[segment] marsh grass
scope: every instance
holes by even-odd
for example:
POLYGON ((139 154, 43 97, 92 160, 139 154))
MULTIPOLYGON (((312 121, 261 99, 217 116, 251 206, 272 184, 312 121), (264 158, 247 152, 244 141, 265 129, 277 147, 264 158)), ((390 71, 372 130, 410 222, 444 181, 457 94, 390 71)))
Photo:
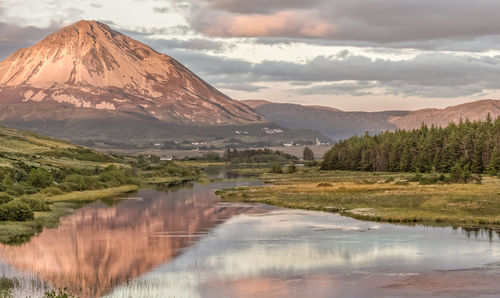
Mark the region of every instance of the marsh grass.
POLYGON ((125 185, 119 187, 104 189, 65 193, 60 195, 53 196, 46 199, 49 209, 45 211, 35 212, 35 216, 34 220, 22 222, 12 222, 10 221, 0 222, 0 243, 12 245, 18 245, 29 241, 35 235, 39 233, 45 228, 53 228, 58 226, 61 217, 71 214, 73 210, 77 209, 91 202, 98 200, 114 200, 118 197, 137 191, 139 187, 136 185, 125 185))
POLYGON ((337 212, 357 219, 401 223, 415 223, 433 225, 444 225, 474 227, 485 227, 500 228, 500 179, 489 177, 484 178, 483 184, 441 184, 423 185, 416 182, 410 182, 412 174, 332 171, 322 171, 315 169, 302 169, 294 174, 264 174, 260 177, 272 185, 260 187, 242 187, 217 191, 223 200, 229 202, 240 202, 261 203, 290 208, 337 212))

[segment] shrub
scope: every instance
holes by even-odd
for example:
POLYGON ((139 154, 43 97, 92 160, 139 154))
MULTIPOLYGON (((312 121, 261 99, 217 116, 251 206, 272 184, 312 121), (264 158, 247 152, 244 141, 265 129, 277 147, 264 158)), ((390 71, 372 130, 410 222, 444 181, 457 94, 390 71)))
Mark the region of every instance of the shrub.
POLYGON ((272 168, 271 169, 271 173, 282 174, 283 172, 283 170, 280 164, 276 162, 277 163, 274 163, 272 168))
POLYGON ((64 179, 64 182, 60 185, 57 186, 64 191, 79 191, 91 189, 98 189, 103 187, 103 184, 99 181, 99 177, 95 176, 85 176, 78 174, 71 174, 64 179))
POLYGON ((320 164, 316 161, 314 160, 312 161, 306 161, 304 162, 304 166, 309 167, 315 167, 319 165, 320 164))
POLYGON ((53 185, 54 179, 51 173, 48 171, 42 168, 37 168, 31 170, 28 177, 28 182, 31 186, 39 188, 44 188, 53 185))
POLYGON ((34 219, 34 213, 28 204, 22 202, 18 200, 16 200, 5 204, 0 205, 0 221, 26 221, 34 219))
POLYGON ((67 183, 61 183, 57 185, 57 188, 61 190, 63 192, 68 192, 72 191, 72 190, 71 186, 67 183))
POLYGON ((107 171, 101 174, 100 175, 100 181, 103 182, 109 187, 117 186, 127 184, 138 184, 137 180, 132 177, 128 176, 125 172, 119 169, 108 171, 107 171))
POLYGON ((45 292, 43 298, 74 298, 77 296, 75 296, 70 293, 69 292, 67 288, 62 289, 54 290, 53 290, 45 292))
POLYGON ((40 192, 43 194, 49 196, 59 195, 64 193, 64 192, 61 188, 57 187, 49 187, 44 189, 40 192))
POLYGON ((50 209, 44 200, 30 197, 24 197, 20 199, 21 202, 26 204, 34 211, 49 211, 50 209))
POLYGON ((294 161, 290 162, 290 164, 288 168, 288 173, 295 173, 297 172, 297 168, 294 162, 292 162, 294 161))
POLYGON ((13 297, 13 292, 14 284, 13 280, 10 279, 5 277, 1 277, 3 278, 0 278, 0 297, 2 298, 13 297))
POLYGON ((6 193, 12 196, 18 196, 26 194, 25 187, 20 183, 14 183, 7 187, 6 193))
POLYGON ((12 197, 6 193, 0 193, 0 204, 8 203, 8 202, 12 201, 12 197))

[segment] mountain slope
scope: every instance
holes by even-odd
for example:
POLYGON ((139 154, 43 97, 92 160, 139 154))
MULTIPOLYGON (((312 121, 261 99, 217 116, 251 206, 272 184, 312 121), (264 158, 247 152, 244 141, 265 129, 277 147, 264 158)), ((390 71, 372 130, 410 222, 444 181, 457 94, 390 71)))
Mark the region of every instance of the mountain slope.
MULTIPOLYGON (((194 125, 222 125, 249 124, 265 122, 264 118, 247 106, 229 98, 205 82, 171 57, 157 52, 147 46, 111 29, 104 24, 92 21, 81 21, 48 36, 43 40, 32 47, 18 50, 0 64, 0 99, 3 107, 0 112, 0 120, 20 120, 14 110, 26 111, 31 109, 25 103, 57 103, 63 106, 72 106, 76 108, 134 113, 150 118, 166 122, 194 125)), ((51 115, 45 115, 43 110, 23 115, 23 121, 34 119, 51 119, 51 115)))
POLYGON ((419 128, 423 122, 428 125, 447 126, 450 122, 458 123, 460 119, 473 121, 486 119, 488 113, 494 119, 500 115, 500 100, 482 100, 441 109, 426 109, 414 111, 355 112, 347 112, 328 107, 314 106, 305 106, 293 104, 274 103, 262 100, 244 100, 243 102, 252 107, 270 121, 291 129, 310 129, 317 130, 335 140, 344 139, 357 134, 363 134, 367 131, 371 133, 377 133, 387 130, 419 128))
POLYGON ((401 129, 412 129, 420 127, 422 123, 429 125, 433 124, 437 126, 446 127, 450 122, 457 123, 462 119, 464 121, 467 119, 471 121, 484 120, 489 115, 494 119, 500 116, 500 100, 482 100, 450 107, 443 109, 427 109, 414 111, 404 116, 400 116, 389 119, 389 122, 401 129))
POLYGON ((407 115, 410 112, 402 111, 391 111, 371 113, 367 112, 345 112, 328 107, 310 106, 305 106, 294 104, 282 104, 267 102, 268 103, 252 101, 251 102, 243 101, 244 103, 254 107, 254 109, 271 121, 279 125, 292 129, 307 129, 318 130, 330 138, 336 140, 347 138, 356 134, 363 134, 367 131, 371 133, 378 133, 382 131, 396 129, 396 125, 387 121, 394 117, 407 115))

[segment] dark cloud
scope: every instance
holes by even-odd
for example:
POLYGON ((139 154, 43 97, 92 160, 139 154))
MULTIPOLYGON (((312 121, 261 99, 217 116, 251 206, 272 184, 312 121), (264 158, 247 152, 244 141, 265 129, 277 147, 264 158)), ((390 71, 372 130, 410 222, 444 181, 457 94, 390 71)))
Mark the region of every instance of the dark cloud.
POLYGON ((184 49, 196 51, 205 51, 205 50, 217 52, 222 52, 234 46, 224 42, 216 41, 208 39, 195 38, 186 40, 172 39, 154 39, 144 38, 142 41, 158 51, 167 51, 171 49, 184 49))
POLYGON ((310 0, 306 1, 302 0, 255 0, 251 1, 239 0, 204 0, 212 9, 221 10, 237 13, 266 13, 278 11, 285 9, 307 9, 311 7, 315 7, 321 4, 325 0, 310 0))
POLYGON ((367 82, 359 81, 361 82, 343 83, 336 83, 295 89, 292 91, 301 95, 315 95, 319 94, 324 95, 339 95, 348 94, 354 96, 364 96, 373 94, 369 89, 380 87, 378 83, 367 82))
POLYGON ((290 62, 276 61, 265 61, 255 64, 244 61, 185 51, 172 51, 170 55, 179 60, 214 85, 222 84, 239 86, 238 90, 242 90, 241 85, 248 84, 249 90, 260 83, 288 82, 297 87, 291 90, 301 95, 320 94, 349 94, 358 96, 371 94, 374 88, 378 89, 377 94, 383 93, 407 96, 436 97, 456 97, 473 95, 489 89, 500 90, 500 56, 492 57, 478 57, 437 53, 423 54, 411 59, 398 61, 382 59, 372 59, 368 57, 352 55, 345 52, 337 56, 319 56, 303 64, 290 62))
MULTIPOLYGON (((23 27, 11 24, 0 22, 0 61, 6 58, 18 49, 28 47, 40 41, 47 35, 55 31, 61 27, 61 24, 57 22, 52 22, 51 25, 45 28, 41 28, 32 26, 23 27)), ((0 13, 1 16, 1 10, 0 13)))
POLYGON ((237 83, 226 82, 222 82, 220 83, 216 83, 215 86, 216 87, 220 89, 225 89, 241 91, 254 92, 260 91, 264 89, 268 89, 266 87, 258 86, 251 84, 243 82, 237 83))
MULTIPOLYGON (((448 50, 467 50, 480 51, 497 48, 500 25, 498 21, 498 11, 500 11, 500 2, 495 0, 400 0, 396 1, 378 0, 338 0, 294 1, 278 0, 269 1, 261 0, 256 1, 238 0, 198 0, 192 2, 191 14, 187 19, 197 31, 213 36, 232 37, 258 37, 307 38, 321 39, 338 43, 347 42, 350 46, 354 42, 364 45, 410 48, 448 50)), ((313 42, 305 39, 304 42, 313 42)), ((268 42, 277 41, 272 39, 268 42)))
POLYGON ((168 7, 154 7, 153 10, 156 13, 163 14, 168 13, 172 10, 168 7))

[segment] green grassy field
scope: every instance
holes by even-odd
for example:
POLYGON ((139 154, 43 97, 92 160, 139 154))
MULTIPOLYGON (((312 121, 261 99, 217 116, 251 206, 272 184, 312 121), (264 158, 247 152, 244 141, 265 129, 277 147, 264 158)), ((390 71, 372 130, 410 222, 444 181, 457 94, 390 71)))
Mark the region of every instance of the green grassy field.
POLYGON ((344 215, 364 220, 414 224, 462 226, 467 227, 483 227, 500 228, 500 179, 493 177, 484 177, 482 184, 444 184, 422 185, 417 182, 410 182, 416 174, 333 171, 323 171, 313 168, 302 168, 295 174, 272 174, 264 173, 259 169, 260 178, 271 184, 263 187, 244 187, 217 191, 224 201, 237 202, 263 203, 282 207, 333 212, 339 212, 344 215))

